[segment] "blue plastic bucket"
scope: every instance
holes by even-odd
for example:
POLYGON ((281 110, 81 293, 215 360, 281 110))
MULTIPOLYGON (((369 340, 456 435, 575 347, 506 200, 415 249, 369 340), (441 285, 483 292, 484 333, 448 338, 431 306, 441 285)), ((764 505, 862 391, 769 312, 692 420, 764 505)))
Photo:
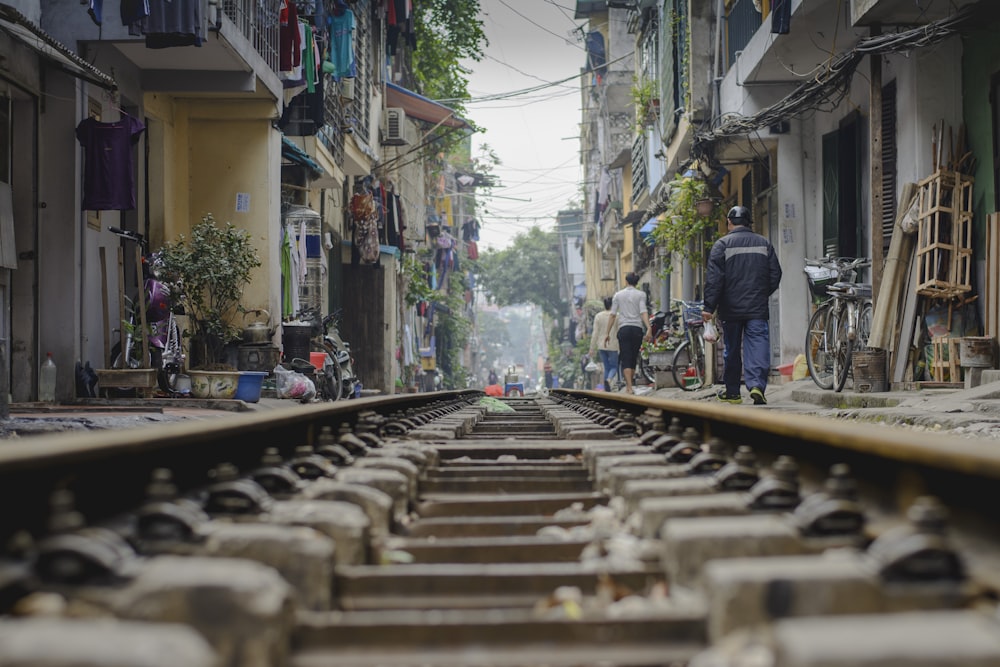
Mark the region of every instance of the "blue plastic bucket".
POLYGON ((247 402, 255 403, 259 401, 261 394, 262 385, 264 378, 268 376, 268 372, 244 371, 240 371, 236 392, 234 398, 240 400, 247 402))

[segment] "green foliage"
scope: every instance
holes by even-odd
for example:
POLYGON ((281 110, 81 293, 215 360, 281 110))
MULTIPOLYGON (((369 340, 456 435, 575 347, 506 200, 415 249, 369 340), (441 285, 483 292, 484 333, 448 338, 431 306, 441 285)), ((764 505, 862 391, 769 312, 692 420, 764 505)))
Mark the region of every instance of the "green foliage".
POLYGON ((470 59, 478 62, 484 58, 483 47, 488 43, 483 30, 483 23, 479 18, 480 0, 414 0, 413 6, 415 31, 419 38, 412 57, 413 71, 417 79, 421 94, 436 100, 447 100, 447 105, 460 112, 465 110, 461 101, 468 98, 468 70, 460 65, 461 60, 470 59))
POLYGON ((439 370, 442 374, 442 387, 449 389, 465 388, 465 380, 468 372, 462 364, 462 354, 472 330, 472 324, 469 318, 463 316, 465 305, 463 296, 464 292, 464 281, 461 275, 452 274, 449 283, 450 293, 437 293, 435 301, 445 304, 450 312, 436 311, 435 318, 436 356, 439 370))
POLYGON ((405 283, 405 301, 408 306, 414 306, 419 302, 432 300, 437 294, 429 284, 429 278, 423 263, 415 255, 406 254, 402 262, 402 273, 405 283))
POLYGON ((245 287, 249 284, 253 270, 262 264, 248 232, 237 228, 229 222, 220 228, 210 213, 192 228, 190 238, 180 235, 177 241, 164 244, 159 253, 157 269, 170 288, 173 305, 182 307, 190 319, 194 334, 203 341, 214 340, 216 344, 207 346, 203 360, 206 364, 215 364, 221 361, 223 344, 240 339, 242 329, 233 322, 235 315, 241 311, 241 301, 245 287))
POLYGON ((653 118, 658 110, 659 96, 659 84, 657 80, 633 76, 633 82, 630 93, 638 125, 643 125, 653 118))
POLYGON ((560 294, 561 273, 558 246, 558 235, 554 232, 547 232, 533 226, 528 232, 516 236, 510 247, 499 251, 490 249, 480 254, 479 267, 480 274, 478 282, 490 300, 502 306, 529 303, 534 304, 550 317, 559 318, 566 313, 566 305, 560 294))
POLYGON ((721 211, 715 206, 707 217, 698 214, 696 203, 709 198, 708 184, 704 180, 677 175, 671 185, 671 193, 663 219, 659 221, 653 230, 652 237, 658 247, 665 248, 668 252, 665 270, 669 273, 672 268, 672 258, 679 257, 696 267, 703 266, 706 259, 705 254, 715 237, 723 219, 721 211))

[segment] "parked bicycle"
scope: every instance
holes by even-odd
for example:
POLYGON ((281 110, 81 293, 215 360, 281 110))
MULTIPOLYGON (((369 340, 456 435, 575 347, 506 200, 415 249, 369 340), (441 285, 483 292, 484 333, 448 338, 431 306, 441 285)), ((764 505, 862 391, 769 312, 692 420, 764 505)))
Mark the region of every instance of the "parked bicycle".
POLYGON ((871 284, 855 282, 859 270, 872 265, 868 258, 828 257, 818 260, 806 259, 805 271, 811 292, 818 305, 809 322, 805 344, 807 365, 810 376, 818 387, 839 392, 843 389, 851 369, 853 351, 867 349, 873 315, 871 284))
POLYGON ((677 347, 672 360, 671 372, 676 385, 685 391, 693 391, 703 388, 706 383, 706 364, 705 343, 703 338, 704 322, 702 317, 703 301, 690 301, 676 300, 680 310, 684 331, 685 340, 677 347))
POLYGON ((157 370, 157 382, 160 389, 169 393, 176 391, 177 377, 182 371, 185 358, 182 346, 180 329, 176 322, 169 298, 170 290, 156 275, 156 254, 148 255, 148 243, 143 234, 110 226, 109 231, 130 242, 138 244, 141 255, 142 272, 148 354, 144 354, 141 335, 142 319, 139 307, 138 294, 125 298, 126 317, 121 324, 119 341, 111 348, 111 367, 125 369, 151 368, 157 370))
MULTIPOLYGON (((651 334, 650 341, 652 349, 663 348, 670 338, 679 339, 684 335, 680 322, 680 315, 675 307, 669 311, 657 311, 650 320, 650 326, 651 334)), ((648 383, 654 384, 656 380, 656 372, 667 369, 654 363, 645 345, 640 353, 638 364, 640 372, 648 383)))

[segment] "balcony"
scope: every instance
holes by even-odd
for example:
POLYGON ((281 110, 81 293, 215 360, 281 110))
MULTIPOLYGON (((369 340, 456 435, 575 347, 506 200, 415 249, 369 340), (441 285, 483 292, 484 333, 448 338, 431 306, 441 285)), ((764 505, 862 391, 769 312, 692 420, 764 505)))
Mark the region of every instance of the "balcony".
POLYGON ((615 247, 620 248, 624 241, 624 234, 621 217, 618 209, 614 208, 608 208, 605 212, 600 227, 599 247, 604 252, 608 252, 610 248, 615 247))
POLYGON ((242 96, 282 99, 282 84, 277 75, 279 41, 277 0, 221 0, 201 0, 193 33, 201 37, 201 47, 150 48, 144 35, 130 35, 127 27, 106 14, 102 27, 102 44, 110 43, 140 70, 141 84, 145 91, 155 92, 214 95, 230 93, 242 96))
MULTIPOLYGON (((839 3, 826 0, 803 0, 793 4, 791 21, 794 27, 789 33, 778 36, 771 33, 771 15, 760 20, 751 0, 737 0, 727 18, 730 43, 728 53, 730 60, 726 76, 736 86, 772 85, 779 84, 797 85, 803 79, 788 70, 787 63, 796 63, 796 70, 806 71, 831 53, 838 54, 850 49, 868 32, 863 30, 848 30, 832 31, 829 27, 843 20, 838 13, 839 3), (798 65, 803 53, 822 54, 815 63, 798 65), (754 13, 760 27, 753 29, 755 19, 754 13)), ((742 94, 736 97, 742 99, 742 94)))
POLYGON ((945 18, 953 14, 965 5, 974 4, 975 0, 961 0, 945 3, 919 3, 908 0, 851 0, 850 5, 852 26, 868 26, 879 23, 921 25, 945 18))

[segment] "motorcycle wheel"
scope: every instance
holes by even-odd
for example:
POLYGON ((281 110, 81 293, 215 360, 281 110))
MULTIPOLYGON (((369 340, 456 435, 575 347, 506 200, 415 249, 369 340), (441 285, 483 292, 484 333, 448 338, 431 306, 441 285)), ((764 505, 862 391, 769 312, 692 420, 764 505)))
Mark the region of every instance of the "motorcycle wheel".
POLYGON ((336 401, 343 397, 343 381, 342 370, 340 366, 328 353, 323 368, 324 386, 324 390, 327 400, 336 401))

